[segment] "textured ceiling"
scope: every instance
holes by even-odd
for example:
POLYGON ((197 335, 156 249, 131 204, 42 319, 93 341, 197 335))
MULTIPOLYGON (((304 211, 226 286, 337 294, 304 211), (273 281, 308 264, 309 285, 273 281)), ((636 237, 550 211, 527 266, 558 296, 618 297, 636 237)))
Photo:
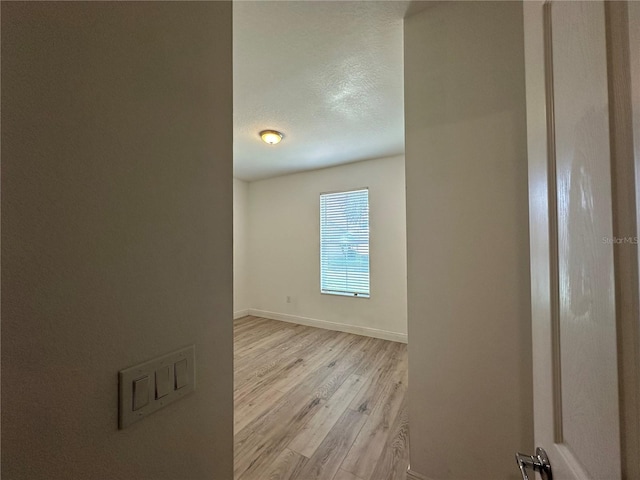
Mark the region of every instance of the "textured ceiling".
POLYGON ((236 1, 233 6, 234 118, 234 176, 247 181, 356 161, 399 154, 404 151, 403 90, 403 17, 411 2, 395 1, 283 1, 236 1), (270 146, 263 143, 257 133, 264 129, 277 129, 285 135, 280 145, 270 146))

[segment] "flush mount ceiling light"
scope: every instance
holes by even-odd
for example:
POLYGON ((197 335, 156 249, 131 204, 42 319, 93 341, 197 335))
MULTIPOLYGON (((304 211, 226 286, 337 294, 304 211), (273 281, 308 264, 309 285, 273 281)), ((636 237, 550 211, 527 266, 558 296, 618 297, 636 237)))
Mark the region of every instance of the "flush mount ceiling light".
POLYGON ((264 130, 260 132, 260 136, 264 142, 270 145, 274 145, 279 143, 283 137, 282 133, 274 130, 264 130))

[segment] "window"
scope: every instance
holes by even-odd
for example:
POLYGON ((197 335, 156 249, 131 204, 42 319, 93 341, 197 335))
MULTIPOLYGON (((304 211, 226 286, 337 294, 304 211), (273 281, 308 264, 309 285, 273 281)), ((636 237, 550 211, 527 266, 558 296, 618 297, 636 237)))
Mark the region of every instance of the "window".
POLYGON ((369 271, 369 219, 368 188, 358 190, 334 193, 320 194, 320 249, 321 271, 321 293, 354 296, 368 298, 370 294, 369 271))

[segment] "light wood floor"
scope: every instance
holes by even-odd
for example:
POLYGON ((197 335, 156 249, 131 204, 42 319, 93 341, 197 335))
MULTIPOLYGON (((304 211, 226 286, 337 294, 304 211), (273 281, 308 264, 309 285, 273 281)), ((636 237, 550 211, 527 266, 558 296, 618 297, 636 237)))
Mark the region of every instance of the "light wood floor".
POLYGON ((246 317, 234 323, 235 349, 235 418, 235 480, 404 480, 408 461, 408 433, 406 399, 407 379, 407 350, 404 344, 254 317, 246 317))

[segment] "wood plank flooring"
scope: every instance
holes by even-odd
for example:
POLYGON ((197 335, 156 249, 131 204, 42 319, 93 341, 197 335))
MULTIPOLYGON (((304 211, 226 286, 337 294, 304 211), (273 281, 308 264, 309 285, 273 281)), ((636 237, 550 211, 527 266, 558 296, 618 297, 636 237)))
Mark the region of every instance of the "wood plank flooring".
POLYGON ((407 381, 407 350, 405 344, 248 316, 234 322, 235 365, 234 480, 404 480, 408 462, 408 429, 406 399, 407 381))

